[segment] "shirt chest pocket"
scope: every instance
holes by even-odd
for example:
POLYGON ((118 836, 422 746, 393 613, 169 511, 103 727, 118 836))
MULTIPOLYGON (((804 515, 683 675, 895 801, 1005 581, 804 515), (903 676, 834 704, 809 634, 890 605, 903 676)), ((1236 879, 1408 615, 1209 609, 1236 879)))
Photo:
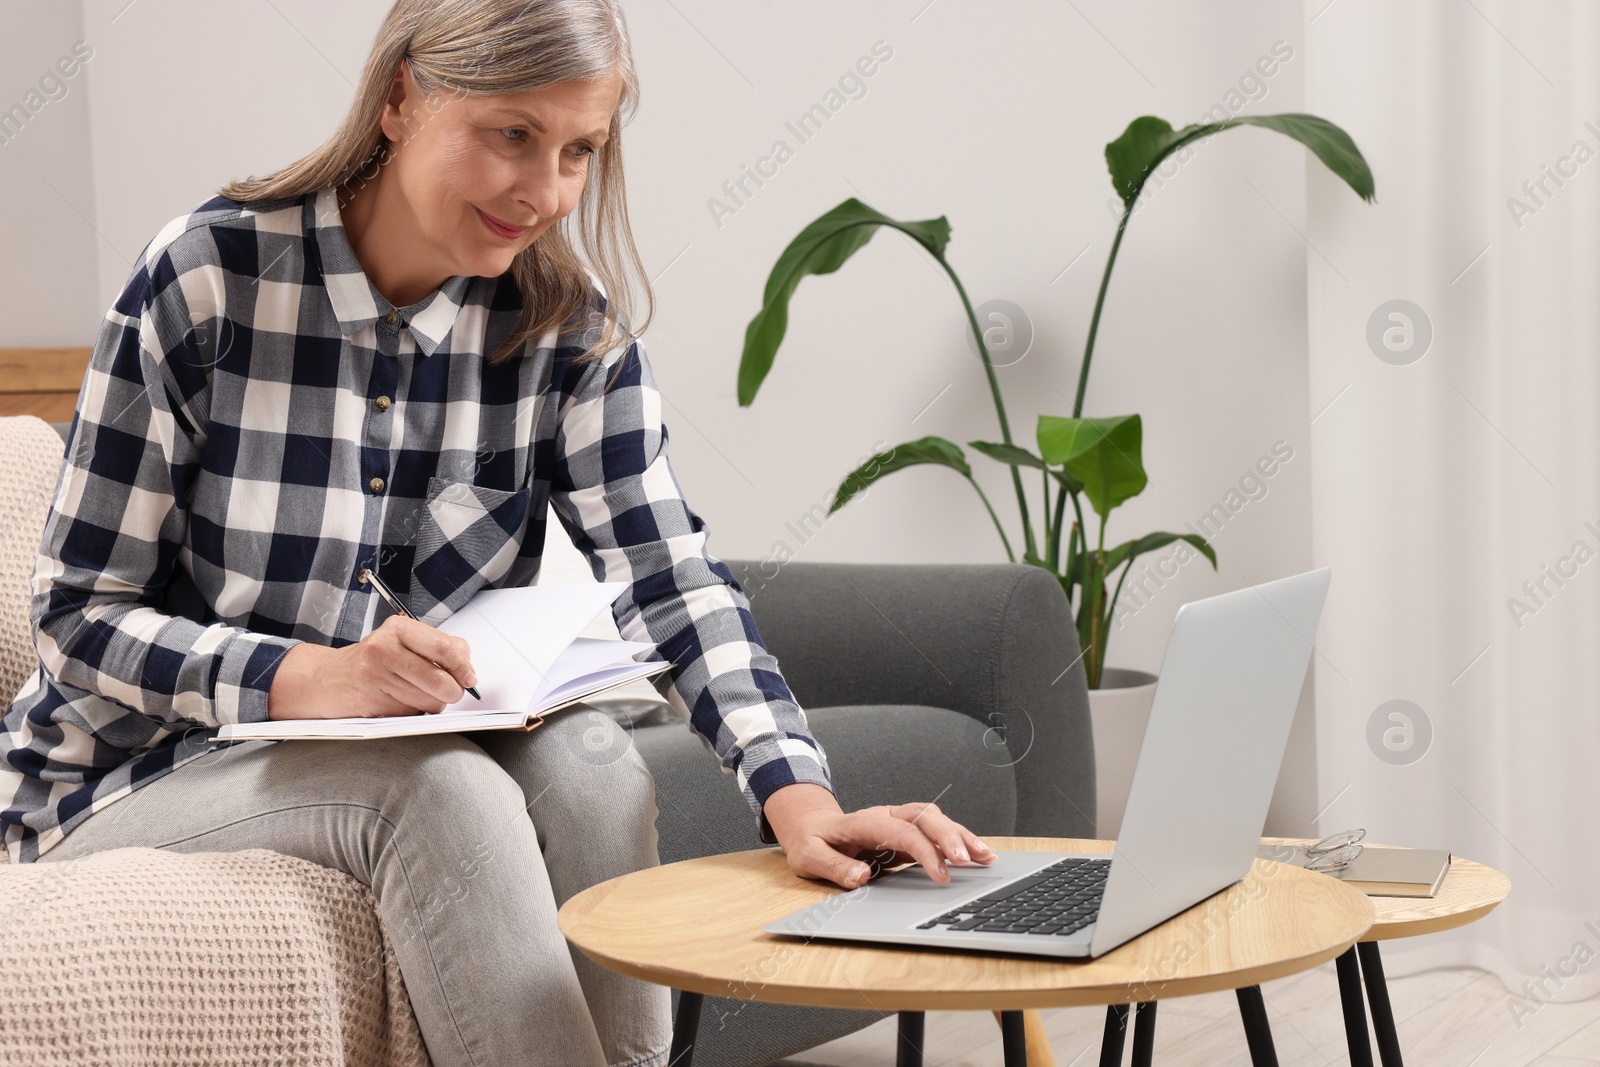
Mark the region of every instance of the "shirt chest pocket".
POLYGON ((443 620, 468 601, 481 587, 505 574, 517 554, 528 515, 532 483, 514 492, 433 477, 429 483, 417 533, 408 608, 418 617, 433 624, 443 620))

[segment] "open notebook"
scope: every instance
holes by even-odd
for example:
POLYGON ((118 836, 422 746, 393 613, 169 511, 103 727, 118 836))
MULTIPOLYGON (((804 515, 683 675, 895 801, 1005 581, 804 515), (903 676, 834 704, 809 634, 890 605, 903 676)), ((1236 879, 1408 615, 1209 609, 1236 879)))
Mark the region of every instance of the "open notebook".
POLYGON ((580 637, 580 633, 627 588, 626 583, 612 582, 587 585, 536 586, 483 590, 437 627, 440 631, 467 639, 482 701, 467 695, 437 714, 284 720, 223 725, 211 740, 276 739, 353 739, 489 729, 531 729, 546 714, 616 686, 663 671, 674 664, 661 660, 635 660, 637 654, 654 651, 653 643, 580 637))

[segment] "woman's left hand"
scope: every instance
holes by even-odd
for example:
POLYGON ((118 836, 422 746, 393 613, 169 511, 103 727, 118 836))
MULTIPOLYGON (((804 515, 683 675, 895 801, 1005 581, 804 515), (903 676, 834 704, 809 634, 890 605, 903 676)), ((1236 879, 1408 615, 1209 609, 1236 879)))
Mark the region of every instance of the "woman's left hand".
POLYGON ((876 872, 868 865, 891 866, 911 859, 924 867, 935 882, 945 883, 951 879, 946 866, 987 865, 997 857, 981 839, 940 811, 934 803, 911 803, 870 807, 845 814, 830 791, 812 783, 794 783, 770 794, 763 810, 795 875, 827 880, 848 889, 861 886, 876 872))

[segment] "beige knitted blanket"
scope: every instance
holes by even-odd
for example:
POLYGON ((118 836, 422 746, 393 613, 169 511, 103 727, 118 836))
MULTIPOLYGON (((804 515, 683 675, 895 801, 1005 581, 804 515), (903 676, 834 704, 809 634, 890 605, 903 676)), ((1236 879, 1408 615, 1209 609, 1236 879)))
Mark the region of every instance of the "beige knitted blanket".
POLYGON ((0 699, 8 704, 39 664, 28 621, 31 579, 41 543, 43 528, 64 454, 63 440, 49 424, 33 416, 0 417, 0 699))
POLYGON ((426 1056, 393 954, 365 886, 340 872, 267 850, 182 854, 143 848, 108 850, 82 859, 0 867, 0 1064, 117 1067, 332 1067, 336 1065, 428 1067, 426 1056))
MULTIPOLYGON (((0 848, 0 1064, 34 1067, 270 1067, 338 1065, 429 1067, 398 967, 369 889, 344 873, 266 850, 189 854, 126 847, 82 859, 12 866, 0 848)), ((0 416, 0 698, 8 703, 38 665, 28 615, 33 570, 64 450, 60 436, 40 418, 0 416)))

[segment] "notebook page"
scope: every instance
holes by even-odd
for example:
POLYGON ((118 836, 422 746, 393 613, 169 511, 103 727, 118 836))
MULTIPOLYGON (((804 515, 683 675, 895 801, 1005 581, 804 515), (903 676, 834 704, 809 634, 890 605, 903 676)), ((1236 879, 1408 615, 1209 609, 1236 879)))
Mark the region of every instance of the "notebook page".
POLYGON ((469 602, 438 626, 439 631, 467 639, 483 700, 475 700, 469 693, 444 711, 513 710, 527 712, 535 706, 537 694, 561 654, 602 610, 607 610, 626 587, 626 583, 614 582, 580 586, 533 586, 479 591, 469 602))
POLYGON ((541 696, 539 707, 541 711, 559 707, 575 699, 593 695, 636 678, 646 677, 668 668, 670 664, 660 661, 628 662, 598 671, 573 680, 541 696))
POLYGON ((609 639, 580 637, 561 653, 546 675, 536 694, 535 701, 541 706, 550 694, 563 687, 609 668, 621 665, 632 666, 638 662, 633 658, 636 653, 655 650, 654 643, 609 639))

